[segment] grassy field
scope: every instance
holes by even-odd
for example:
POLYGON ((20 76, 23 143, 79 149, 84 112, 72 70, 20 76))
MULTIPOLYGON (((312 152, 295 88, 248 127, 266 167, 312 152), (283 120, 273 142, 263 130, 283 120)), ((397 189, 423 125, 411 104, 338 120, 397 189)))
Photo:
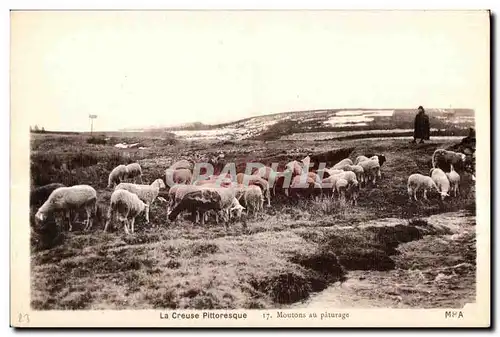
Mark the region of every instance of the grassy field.
MULTIPOLYGON (((235 308, 272 308, 300 305, 332 290, 337 284, 351 284, 347 298, 369 300, 387 306, 436 307, 460 306, 475 299, 475 221, 466 221, 465 216, 475 218, 475 190, 469 175, 462 175, 461 197, 440 204, 434 195, 429 202, 409 202, 406 193, 407 176, 416 172, 428 174, 432 151, 452 144, 434 142, 413 146, 406 140, 283 141, 175 142, 169 137, 112 137, 106 145, 88 144, 84 135, 36 135, 31 141, 31 180, 34 187, 57 181, 67 185, 90 184, 98 191, 98 215, 92 231, 83 233, 76 224, 72 233, 58 231, 32 232, 31 287, 33 309, 104 309, 187 308, 210 309, 235 308), (300 159, 310 153, 353 147, 350 158, 367 153, 383 153, 387 157, 379 186, 361 189, 358 206, 342 206, 338 202, 303 200, 295 203, 280 197, 273 200, 271 206, 255 218, 244 216, 243 223, 233 223, 226 231, 223 225, 208 224, 203 227, 182 219, 168 223, 165 205, 157 201, 151 208, 151 226, 146 226, 140 216, 136 222, 136 234, 128 236, 120 229, 103 234, 104 218, 112 191, 106 188, 109 171, 120 163, 139 162, 143 168, 144 180, 149 183, 164 176, 164 170, 173 162, 182 158, 207 158, 223 150, 227 159, 235 162, 260 161, 264 158, 300 159), (110 145, 124 141, 131 143, 140 142, 146 149, 118 149, 110 145), (424 279, 415 278, 422 273, 424 279)), ((37 209, 36 205, 31 208, 31 221, 37 209)))

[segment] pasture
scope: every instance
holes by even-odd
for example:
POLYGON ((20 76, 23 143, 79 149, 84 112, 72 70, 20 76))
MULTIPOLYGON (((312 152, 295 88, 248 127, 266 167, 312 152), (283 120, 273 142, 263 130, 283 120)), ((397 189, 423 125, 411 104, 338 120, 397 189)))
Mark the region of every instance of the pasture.
MULTIPOLYGON (((36 134, 31 139, 31 182, 34 187, 58 181, 66 185, 89 184, 98 191, 98 212, 93 228, 88 232, 80 231, 81 224, 74 224, 72 232, 52 230, 45 233, 32 232, 31 249, 31 306, 37 310, 62 309, 219 309, 300 307, 333 299, 347 306, 420 307, 459 307, 475 300, 475 190, 470 175, 462 175, 460 197, 438 202, 437 195, 429 194, 430 201, 409 202, 406 189, 407 178, 412 173, 430 174, 432 152, 437 148, 445 148, 453 144, 453 140, 432 139, 429 143, 416 145, 402 139, 322 141, 173 141, 169 138, 151 137, 111 138, 108 144, 88 144, 82 135, 36 134), (358 205, 341 205, 338 201, 305 199, 293 201, 281 196, 271 199, 271 206, 255 217, 243 216, 242 222, 231 223, 227 231, 222 224, 208 223, 203 226, 182 218, 174 222, 167 221, 166 204, 156 200, 151 209, 151 224, 145 225, 143 217, 137 217, 135 234, 126 235, 121 227, 104 234, 103 228, 112 190, 106 187, 109 172, 118 164, 137 162, 142 166, 144 183, 151 183, 157 178, 165 179, 165 169, 178 159, 207 158, 223 152, 227 161, 238 163, 263 162, 265 158, 302 159, 305 155, 351 147, 350 159, 365 153, 383 153, 388 160, 381 168, 382 178, 376 187, 368 186, 360 190, 358 205), (140 142, 146 149, 117 149, 111 145, 123 141, 130 143, 140 142)), ((32 226, 37 207, 30 208, 32 226)))

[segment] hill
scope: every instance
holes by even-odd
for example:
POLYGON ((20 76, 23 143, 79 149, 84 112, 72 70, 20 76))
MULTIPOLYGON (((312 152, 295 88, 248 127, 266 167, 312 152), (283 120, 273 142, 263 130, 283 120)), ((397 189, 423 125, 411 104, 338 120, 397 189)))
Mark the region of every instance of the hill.
MULTIPOLYGON (((352 132, 362 134, 366 131, 377 131, 394 135, 405 135, 412 131, 415 113, 415 109, 334 109, 284 112, 252 117, 226 123, 209 125, 197 122, 173 127, 153 128, 157 131, 173 132, 178 137, 190 140, 201 139, 219 139, 236 140, 247 139, 270 140, 283 138, 288 138, 292 135, 308 133, 334 132, 349 136, 352 132)), ((471 109, 427 109, 427 113, 430 117, 432 132, 442 135, 466 135, 468 127, 474 127, 475 112, 471 109)), ((154 129, 148 128, 141 131, 150 131, 154 129)))

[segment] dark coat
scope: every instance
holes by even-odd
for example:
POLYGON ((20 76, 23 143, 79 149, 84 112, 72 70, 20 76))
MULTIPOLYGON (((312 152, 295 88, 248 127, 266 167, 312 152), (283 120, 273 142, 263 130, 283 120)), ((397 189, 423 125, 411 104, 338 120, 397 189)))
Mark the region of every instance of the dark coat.
POLYGON ((416 115, 414 125, 414 138, 416 139, 420 139, 429 140, 430 136, 430 129, 429 116, 424 113, 420 113, 416 115))

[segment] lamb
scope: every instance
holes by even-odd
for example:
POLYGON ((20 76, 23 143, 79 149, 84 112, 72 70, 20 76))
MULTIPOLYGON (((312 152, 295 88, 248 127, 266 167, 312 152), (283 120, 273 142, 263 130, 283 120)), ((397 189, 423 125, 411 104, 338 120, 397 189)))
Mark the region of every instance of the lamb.
POLYGON ((453 165, 455 169, 459 169, 461 171, 466 168, 466 163, 467 159, 465 154, 458 152, 451 151, 443 149, 436 149, 432 156, 432 168, 439 168, 447 173, 451 170, 450 165, 453 165))
POLYGON ((353 163, 351 159, 347 158, 345 158, 333 166, 332 169, 337 169, 341 170, 347 165, 353 165, 353 163))
POLYGON ((148 205, 148 211, 145 215, 146 223, 149 223, 149 211, 151 206, 155 200, 158 196, 160 189, 166 188, 166 186, 162 179, 156 179, 151 185, 147 185, 127 183, 122 183, 115 187, 115 190, 122 189, 126 190, 137 195, 141 201, 148 205))
POLYGON ((110 173, 108 179, 108 183, 107 187, 110 188, 116 186, 127 178, 127 166, 122 164, 114 168, 110 173))
POLYGON ((289 188, 285 188, 285 195, 288 196, 295 197, 299 195, 302 195, 306 197, 310 197, 320 195, 322 192, 322 186, 318 179, 319 178, 314 178, 309 175, 305 177, 298 175, 293 178, 289 188))
POLYGON ((137 163, 131 163, 126 166, 127 174, 128 175, 126 175, 128 179, 133 179, 134 183, 136 182, 136 178, 138 179, 139 183, 142 183, 142 171, 141 166, 137 163))
POLYGON ((360 183, 362 183, 364 182, 364 170, 362 166, 358 165, 347 165, 343 167, 344 172, 345 171, 350 171, 356 174, 356 178, 360 183))
POLYGON ((68 187, 60 187, 54 190, 46 201, 38 210, 35 216, 35 221, 41 223, 46 220, 49 215, 56 212, 64 212, 67 217, 69 225, 69 231, 72 231, 71 216, 70 211, 73 210, 77 211, 82 208, 86 210, 87 217, 84 222, 86 225, 84 229, 86 231, 92 227, 93 219, 96 213, 97 209, 96 203, 97 199, 97 194, 95 189, 88 185, 75 185, 68 187))
POLYGON ((33 188, 30 193, 30 205, 33 206, 37 206, 43 204, 54 190, 60 187, 65 187, 65 185, 60 183, 51 183, 49 184, 33 188))
POLYGON ((354 184, 358 184, 355 173, 350 171, 342 171, 339 173, 323 179, 321 184, 324 191, 325 189, 327 193, 324 193, 328 196, 332 196, 336 192, 338 193, 336 186, 338 180, 341 179, 345 180, 349 186, 353 185, 354 184))
POLYGON ((117 220, 124 225, 124 229, 126 234, 134 233, 134 223, 137 216, 141 214, 149 214, 149 206, 138 198, 140 197, 135 194, 123 189, 116 189, 111 196, 110 207, 108 208, 107 221, 104 228, 104 232, 106 232, 111 221, 116 217, 117 220), (130 226, 130 233, 129 230, 129 224, 130 226))
POLYGON ((430 175, 433 180, 438 188, 439 192, 441 195, 441 199, 444 201, 445 197, 449 197, 450 183, 444 171, 438 168, 432 168, 430 171, 430 175))
POLYGON ((373 185, 377 185, 376 184, 377 177, 380 178, 380 165, 378 160, 374 159, 366 159, 368 160, 363 160, 358 163, 363 169, 364 173, 364 184, 365 184, 370 181, 371 181, 373 185))
POLYGON ((439 193, 439 189, 434 181, 430 176, 426 176, 419 173, 415 173, 408 176, 407 188, 409 200, 410 201, 412 200, 412 196, 418 202, 417 195, 417 191, 423 188, 423 196, 425 200, 428 200, 427 195, 427 191, 435 191, 439 193))
POLYGON ((450 167, 450 172, 445 173, 450 183, 450 190, 454 197, 457 197, 459 193, 460 177, 460 176, 454 169, 453 164, 451 164, 450 167))

